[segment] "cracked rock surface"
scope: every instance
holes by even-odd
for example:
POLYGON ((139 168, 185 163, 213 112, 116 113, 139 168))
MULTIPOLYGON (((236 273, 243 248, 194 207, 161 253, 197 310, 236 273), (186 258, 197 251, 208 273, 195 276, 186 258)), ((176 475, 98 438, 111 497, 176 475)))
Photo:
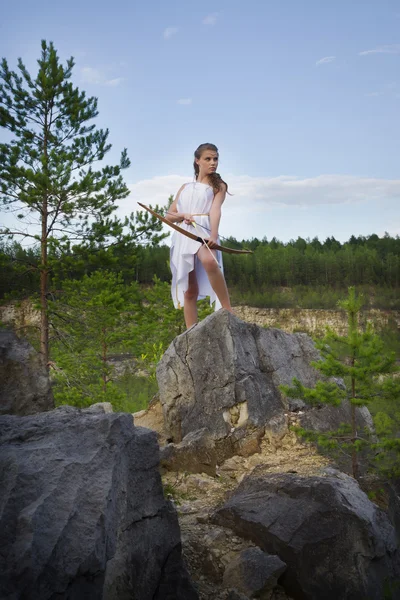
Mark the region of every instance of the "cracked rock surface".
POLYGON ((182 561, 179 525, 175 509, 164 497, 158 468, 159 452, 155 434, 146 428, 134 427, 131 414, 105 413, 105 407, 97 405, 85 410, 66 407, 28 417, 2 416, 0 421, 0 597, 4 600, 23 598, 38 600, 61 598, 76 600, 139 598, 143 600, 196 600, 198 596, 190 581, 182 561))
POLYGON ((278 385, 291 383, 294 376, 307 385, 313 385, 317 380, 317 372, 308 364, 319 356, 311 340, 306 334, 289 334, 277 329, 264 329, 241 321, 227 311, 220 310, 174 340, 165 353, 157 368, 157 379, 159 384, 160 396, 169 437, 175 443, 179 443, 187 434, 205 427, 214 439, 221 439, 238 427, 256 428, 265 426, 268 421, 285 410, 278 385))
MULTIPOLYGON (((168 443, 162 453, 163 465, 172 470, 183 469, 192 472, 216 473, 216 466, 232 456, 249 456, 260 452, 262 438, 280 440, 288 431, 287 411, 301 408, 299 416, 303 415, 301 424, 318 431, 326 427, 337 429, 343 420, 343 413, 330 407, 314 408, 285 399, 279 389, 280 384, 291 385, 294 376, 305 386, 313 386, 321 376, 309 363, 318 360, 319 355, 311 338, 303 333, 290 334, 277 329, 266 329, 244 322, 225 310, 219 310, 175 339, 164 354, 157 368, 157 378, 159 386, 159 400, 164 419, 163 428, 158 426, 161 444, 168 443), (201 448, 203 439, 206 446, 201 448)), ((371 418, 367 409, 358 409, 357 423, 360 428, 371 427, 371 418)))
POLYGON ((266 552, 277 555, 288 566, 280 581, 285 591, 296 600, 319 598, 326 600, 348 599, 357 600, 382 600, 385 596, 385 591, 399 578, 399 557, 394 529, 387 515, 370 501, 354 479, 336 470, 329 468, 318 476, 306 477, 291 473, 268 473, 261 465, 246 477, 222 507, 217 510, 211 520, 218 525, 231 528, 235 534, 249 539, 266 552))

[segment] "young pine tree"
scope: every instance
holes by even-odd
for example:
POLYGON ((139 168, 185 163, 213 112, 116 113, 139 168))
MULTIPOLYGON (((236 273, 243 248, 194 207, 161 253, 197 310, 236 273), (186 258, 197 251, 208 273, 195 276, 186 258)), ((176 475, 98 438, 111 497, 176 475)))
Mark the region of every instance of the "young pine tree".
POLYGON ((57 404, 69 404, 79 406, 87 406, 95 402, 109 401, 117 408, 126 403, 126 397, 118 385, 112 363, 113 355, 123 353, 129 350, 134 356, 139 353, 140 341, 138 326, 142 312, 139 286, 134 282, 128 286, 124 284, 120 275, 105 271, 98 271, 79 280, 64 281, 63 290, 55 300, 48 300, 51 306, 54 341, 52 345, 53 369, 52 373, 55 380, 54 395, 57 404))
MULTIPOLYGON (((126 149, 122 152, 119 164, 114 166, 103 165, 95 168, 95 163, 103 161, 111 146, 108 142, 108 130, 96 129, 92 121, 98 114, 96 97, 88 97, 71 83, 74 62, 71 57, 63 67, 52 43, 42 42, 37 77, 32 77, 20 58, 18 62, 19 74, 10 70, 7 61, 3 58, 0 68, 0 126, 10 131, 11 142, 0 144, 0 200, 5 210, 17 216, 17 226, 2 224, 0 233, 9 238, 28 239, 40 245, 40 307, 41 311, 40 348, 43 360, 47 365, 49 357, 49 327, 48 304, 49 280, 53 262, 59 269, 64 255, 73 261, 93 253, 97 244, 103 252, 106 244, 127 243, 141 236, 150 223, 148 218, 139 223, 139 232, 128 218, 122 222, 113 215, 117 201, 130 195, 121 174, 130 164, 126 149), (128 226, 130 230, 126 235, 123 230, 128 226)), ((152 224, 159 232, 162 226, 152 224)))
POLYGON ((367 325, 365 331, 360 331, 359 316, 363 303, 362 296, 357 296, 354 287, 349 287, 347 299, 337 303, 348 313, 348 335, 340 336, 328 328, 324 338, 316 343, 322 359, 311 364, 325 377, 313 388, 305 388, 298 379, 293 379, 293 387, 282 386, 282 390, 288 397, 301 398, 307 403, 316 404, 324 403, 339 406, 346 398, 351 404, 351 418, 349 423, 344 423, 339 430, 321 434, 299 429, 300 434, 308 440, 316 441, 327 448, 340 448, 351 455, 353 476, 357 478, 359 474, 359 451, 373 443, 363 432, 358 431, 356 420, 356 407, 367 406, 378 398, 384 399, 388 394, 393 374, 397 371, 394 353, 385 352, 384 343, 374 332, 371 324, 367 325), (341 378, 346 386, 340 385, 334 378, 341 378))

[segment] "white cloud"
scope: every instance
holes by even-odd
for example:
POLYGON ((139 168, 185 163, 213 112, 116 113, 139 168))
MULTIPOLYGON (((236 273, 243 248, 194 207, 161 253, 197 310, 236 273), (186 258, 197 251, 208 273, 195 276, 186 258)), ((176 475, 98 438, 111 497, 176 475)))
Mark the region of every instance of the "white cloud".
POLYGON ((95 68, 91 67, 82 67, 81 70, 81 80, 85 83, 114 87, 118 85, 125 79, 121 77, 108 79, 105 72, 100 69, 95 68))
POLYGON ((393 82, 389 82, 382 86, 380 90, 371 92, 364 94, 368 97, 373 97, 386 96, 398 98, 399 97, 400 87, 396 81, 391 81, 393 82))
MULTIPOLYGON (((223 172, 223 178, 228 184, 232 196, 228 196, 223 206, 223 235, 233 235, 240 239, 253 236, 276 235, 280 239, 286 239, 298 235, 333 235, 348 239, 352 233, 372 233, 374 228, 378 229, 390 227, 390 218, 387 226, 373 222, 363 228, 358 221, 346 221, 346 214, 360 213, 360 218, 374 207, 385 204, 389 206, 397 206, 400 199, 400 179, 394 180, 366 178, 344 175, 322 175, 311 178, 302 178, 291 176, 269 177, 258 177, 231 175, 223 172), (304 209, 303 224, 293 221, 293 215, 299 216, 304 209), (321 222, 317 220, 316 214, 324 214, 325 208, 329 216, 321 222)), ((192 180, 192 176, 168 175, 140 181, 129 185, 131 195, 119 203, 118 215, 122 217, 139 209, 137 203, 165 206, 170 196, 175 194, 182 185, 192 180)), ((397 232, 397 223, 393 223, 393 233, 397 232)))
POLYGON ((202 22, 204 25, 208 25, 213 26, 216 24, 219 14, 217 11, 216 13, 212 13, 205 17, 202 22))
POLYGON ((182 98, 178 100, 178 104, 183 105, 188 105, 192 104, 192 98, 182 98))
POLYGON ((167 40, 171 38, 173 36, 177 34, 178 30, 178 28, 176 27, 169 27, 164 30, 163 35, 164 39, 167 40))
MULTIPOLYGON (((327 204, 352 204, 370 201, 379 201, 383 199, 400 199, 400 179, 394 180, 371 178, 364 178, 346 175, 321 175, 316 177, 303 179, 292 176, 281 176, 272 178, 230 175, 223 175, 229 186, 229 190, 235 195, 230 198, 229 204, 232 208, 239 207, 241 211, 245 205, 247 209, 266 210, 277 205, 290 206, 304 206, 308 207, 327 204)), ((143 180, 129 186, 131 190, 131 196, 125 202, 140 201, 155 204, 165 204, 169 196, 176 193, 180 186, 192 179, 179 175, 158 176, 148 180, 143 180)))
POLYGON ((319 65, 333 62, 336 58, 335 56, 328 56, 326 57, 325 57, 316 61, 316 66, 320 66, 319 65))
POLYGON ((123 78, 115 78, 106 81, 105 85, 112 86, 114 87, 120 84, 123 80, 123 78))
POLYGON ((387 54, 400 54, 400 44, 393 44, 391 45, 386 45, 378 46, 377 48, 363 51, 358 53, 361 56, 365 56, 365 55, 382 53, 387 54))

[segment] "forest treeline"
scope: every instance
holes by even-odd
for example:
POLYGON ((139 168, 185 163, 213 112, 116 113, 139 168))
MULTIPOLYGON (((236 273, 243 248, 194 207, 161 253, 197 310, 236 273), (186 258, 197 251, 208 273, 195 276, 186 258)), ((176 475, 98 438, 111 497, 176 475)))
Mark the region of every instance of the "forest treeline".
MULTIPOLYGON (((243 303, 261 307, 280 307, 301 306, 305 308, 333 308, 347 286, 356 286, 365 293, 367 306, 386 309, 400 309, 400 237, 374 235, 353 237, 343 244, 331 236, 321 243, 316 237, 312 240, 300 238, 284 243, 276 239, 254 239, 239 241, 232 238, 224 241, 225 245, 251 249, 254 254, 241 256, 224 254, 224 269, 233 300, 237 304, 243 303)), ((163 244, 136 247, 134 255, 123 247, 101 248, 82 256, 71 251, 70 260, 58 271, 56 259, 54 270, 58 281, 78 279, 104 268, 121 274, 125 283, 129 284, 134 281, 140 284, 151 285, 155 276, 164 282, 170 280, 169 259, 169 247, 163 244)), ((2 274, 0 285, 0 297, 6 299, 10 293, 15 297, 24 297, 38 290, 38 272, 36 268, 40 262, 39 250, 25 248, 14 242, 0 246, 0 263, 2 274)))

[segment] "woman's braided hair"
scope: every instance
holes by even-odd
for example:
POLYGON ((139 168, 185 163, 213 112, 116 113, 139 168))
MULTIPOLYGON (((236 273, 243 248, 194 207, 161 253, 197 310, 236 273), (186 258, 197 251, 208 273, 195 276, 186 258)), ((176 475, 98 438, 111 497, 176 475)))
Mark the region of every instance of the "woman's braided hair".
MULTIPOLYGON (((221 176, 217 173, 212 173, 207 176, 213 188, 215 193, 219 192, 221 188, 221 183, 225 184, 227 192, 228 191, 228 187, 225 181, 222 180, 221 176)), ((218 153, 218 148, 214 144, 208 143, 201 144, 195 151, 194 154, 195 159, 196 159, 200 159, 204 151, 209 150, 218 153)), ((197 180, 199 173, 199 167, 195 160, 193 164, 194 168, 195 179, 197 180)))

